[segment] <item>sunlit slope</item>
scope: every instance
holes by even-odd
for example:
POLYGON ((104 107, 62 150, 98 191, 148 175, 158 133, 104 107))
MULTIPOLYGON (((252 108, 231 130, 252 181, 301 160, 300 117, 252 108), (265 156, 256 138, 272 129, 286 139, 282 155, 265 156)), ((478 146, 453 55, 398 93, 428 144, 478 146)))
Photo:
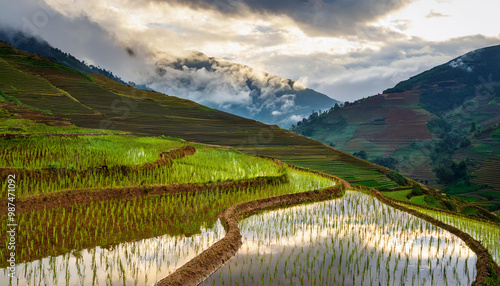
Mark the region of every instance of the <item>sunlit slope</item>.
MULTIPOLYGON (((386 189, 401 188, 401 182, 397 183, 386 176, 388 169, 369 163, 310 139, 273 125, 267 125, 200 105, 191 101, 150 91, 140 90, 120 84, 101 75, 86 75, 74 70, 49 61, 45 58, 15 49, 4 43, 0 43, 1 74, 18 75, 0 77, 0 93, 4 101, 11 101, 32 108, 32 114, 22 115, 31 117, 43 111, 81 127, 117 130, 139 134, 156 136, 163 135, 182 138, 186 140, 211 144, 231 146, 249 153, 276 157, 288 163, 336 175, 354 184, 386 189), (43 87, 43 91, 37 92, 39 86, 43 87)), ((16 114, 13 104, 1 103, 4 109, 16 114)), ((454 208, 461 209, 458 202, 453 202, 454 208)))

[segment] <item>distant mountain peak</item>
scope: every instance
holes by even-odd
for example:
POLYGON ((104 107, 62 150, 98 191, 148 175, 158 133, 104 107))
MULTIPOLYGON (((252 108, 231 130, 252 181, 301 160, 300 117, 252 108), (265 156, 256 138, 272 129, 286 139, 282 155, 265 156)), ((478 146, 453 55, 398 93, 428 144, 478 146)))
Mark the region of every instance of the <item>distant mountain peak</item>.
POLYGON ((202 53, 193 51, 190 55, 181 58, 161 57, 155 61, 155 74, 145 81, 147 85, 166 93, 179 95, 211 107, 271 124, 278 124, 287 128, 299 118, 306 116, 314 110, 327 109, 339 102, 323 94, 308 88, 296 81, 254 69, 248 66, 222 60, 218 58, 208 56, 202 53))

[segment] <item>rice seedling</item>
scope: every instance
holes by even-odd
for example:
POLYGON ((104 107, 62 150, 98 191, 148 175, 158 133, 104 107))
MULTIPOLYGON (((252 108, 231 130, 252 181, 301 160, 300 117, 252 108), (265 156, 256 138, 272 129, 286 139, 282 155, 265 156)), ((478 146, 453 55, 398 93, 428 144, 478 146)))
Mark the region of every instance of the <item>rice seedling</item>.
POLYGON ((79 250, 96 246, 116 245, 117 243, 167 234, 172 235, 192 235, 199 234, 201 228, 210 228, 216 223, 218 214, 232 205, 242 202, 272 196, 304 191, 331 186, 335 182, 309 173, 292 170, 287 170, 290 182, 252 188, 228 190, 213 190, 192 194, 183 194, 141 197, 128 200, 99 201, 86 205, 74 205, 65 209, 61 208, 18 214, 18 224, 23 225, 18 234, 18 247, 26 252, 18 257, 19 261, 29 261, 49 256, 56 256, 74 250, 79 250))
MULTIPOLYGON (((218 220, 211 228, 201 228, 200 233, 189 237, 164 235, 148 239, 119 244, 115 246, 106 248, 102 247, 97 247, 79 252, 74 251, 55 257, 47 257, 37 261, 22 263, 17 265, 17 285, 57 285, 62 277, 66 285, 147 285, 147 279, 155 281, 171 273, 177 268, 200 253, 225 235, 225 231, 218 220)), ((0 274, 0 284, 8 285, 7 271, 3 270, 0 274)))
POLYGON ((245 279, 251 279, 252 274, 260 276, 263 270, 251 262, 262 258, 266 263, 275 267, 274 275, 264 275, 268 285, 279 285, 283 283, 290 285, 369 285, 373 282, 384 285, 434 285, 438 283, 453 285, 464 285, 475 279, 474 266, 477 257, 461 240, 449 233, 423 220, 389 207, 362 193, 347 192, 345 197, 336 200, 305 205, 268 212, 250 217, 240 222, 244 243, 239 252, 201 285, 229 285, 245 279), (229 265, 232 272, 241 273, 242 277, 230 276, 229 265))
POLYGON ((500 264, 500 228, 498 224, 480 221, 460 215, 455 215, 447 213, 416 207, 412 205, 405 205, 408 207, 417 210, 445 223, 453 226, 467 233, 486 247, 492 256, 493 260, 498 264, 500 264))
POLYGON ((55 169, 62 168, 81 170, 91 167, 108 166, 136 166, 157 160, 159 155, 163 151, 182 147, 186 143, 180 140, 170 140, 159 137, 145 137, 127 136, 125 141, 123 136, 115 135, 107 136, 81 136, 77 137, 39 136, 33 136, 26 138, 16 138, 0 141, 0 166, 12 168, 34 169, 51 168, 55 169))
MULTIPOLYGON (((161 165, 154 168, 137 168, 138 165, 156 160, 162 151, 182 146, 185 143, 155 138, 144 139, 139 137, 134 141, 124 146, 114 146, 116 139, 107 139, 99 138, 93 139, 55 138, 65 140, 77 140, 77 144, 73 146, 62 144, 58 147, 68 149, 48 151, 42 148, 38 152, 35 144, 29 152, 33 152, 35 157, 51 158, 52 154, 64 154, 64 156, 60 155, 37 164, 44 164, 50 161, 55 163, 47 163, 54 168, 21 173, 23 179, 18 182, 18 196, 33 195, 67 189, 97 189, 140 185, 145 186, 188 182, 192 183, 215 182, 246 179, 262 176, 276 176, 282 172, 282 168, 269 160, 241 153, 235 150, 230 150, 219 148, 211 148, 201 145, 196 145, 197 151, 194 155, 174 160, 171 165, 161 165), (100 152, 94 153, 90 152, 91 147, 84 145, 90 142, 99 146, 103 145, 106 147, 94 147, 100 152), (69 163, 74 170, 67 173, 67 169, 61 169, 64 160, 69 163), (78 172, 78 168, 102 166, 102 162, 106 162, 107 168, 90 168, 78 172), (127 166, 127 164, 135 166, 125 171, 120 168, 112 168, 112 166, 127 166), (80 143, 87 147, 78 149, 80 143), (92 159, 84 159, 80 161, 79 157, 92 159), (138 149, 137 146, 146 146, 138 149), (124 153, 129 155, 123 157, 124 153), (79 164, 76 168, 74 164, 79 164)), ((3 163, 6 164, 25 164, 24 160, 17 163, 3 163)), ((2 186, 2 192, 6 193, 6 186, 2 186)))

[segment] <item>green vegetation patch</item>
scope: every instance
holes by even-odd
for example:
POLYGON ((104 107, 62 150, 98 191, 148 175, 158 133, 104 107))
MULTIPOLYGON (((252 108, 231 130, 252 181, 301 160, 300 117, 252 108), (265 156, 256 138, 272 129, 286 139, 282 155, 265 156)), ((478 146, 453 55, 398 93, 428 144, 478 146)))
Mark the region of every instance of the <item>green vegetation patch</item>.
POLYGON ((9 102, 15 103, 17 106, 23 106, 28 108, 34 110, 44 113, 44 114, 53 115, 52 112, 31 106, 23 103, 16 98, 7 94, 0 90, 0 101, 9 102))
POLYGON ((411 189, 407 190, 394 191, 386 192, 382 192, 383 195, 390 198, 396 199, 402 201, 410 201, 408 198, 412 191, 411 189))
POLYGON ((420 195, 422 196, 415 196, 410 198, 410 202, 421 205, 425 206, 426 204, 425 198, 426 196, 424 195, 420 195))
POLYGON ((468 184, 459 183, 455 183, 455 184, 448 186, 444 189, 443 190, 444 193, 452 195, 457 195, 471 192, 475 192, 484 188, 485 187, 484 185, 480 186, 472 183, 468 184))
POLYGON ((426 197, 425 195, 425 205, 427 205, 427 206, 439 209, 442 209, 443 207, 435 197, 431 195, 427 195, 426 197))
POLYGON ((0 134, 17 134, 34 135, 57 134, 100 134, 98 133, 115 134, 123 131, 98 129, 82 128, 75 126, 52 126, 26 119, 16 118, 15 114, 9 113, 8 111, 4 110, 3 116, 1 113, 0 117, 3 117, 0 123, 0 134))
MULTIPOLYGON (((26 138, 16 138, 0 141, 0 166, 4 167, 28 169, 39 169, 54 166, 58 168, 66 168, 76 170, 84 170, 90 167, 109 166, 133 166, 140 165, 157 160, 161 152, 182 147, 184 143, 177 141, 173 141, 149 137, 144 137, 111 135, 109 136, 80 136, 76 137, 42 136, 33 136, 26 138)), ((7 130, 12 130, 14 125, 9 124, 7 130)))
MULTIPOLYGON (((0 166, 21 169, 17 171, 23 178, 18 184, 19 196, 46 193, 66 189, 93 189, 145 185, 143 186, 179 183, 203 183, 247 179, 263 176, 279 176, 283 169, 272 161, 239 152, 233 149, 215 148, 197 144, 195 154, 176 159, 169 163, 148 166, 144 165, 153 162, 160 158, 160 153, 188 145, 180 140, 173 141, 162 138, 110 135, 106 136, 52 137, 37 136, 0 141, 3 147, 0 152, 0 166)), ((6 192, 6 185, 2 191, 6 192)))

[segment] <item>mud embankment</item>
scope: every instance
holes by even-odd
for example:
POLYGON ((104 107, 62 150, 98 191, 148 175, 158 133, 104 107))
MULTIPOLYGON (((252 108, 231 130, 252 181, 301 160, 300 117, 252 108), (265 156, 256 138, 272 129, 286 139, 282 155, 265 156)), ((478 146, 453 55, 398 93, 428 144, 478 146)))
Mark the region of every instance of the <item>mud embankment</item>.
POLYGON ((222 266, 227 260, 234 256, 242 244, 241 235, 238 223, 242 218, 264 210, 287 207, 304 203, 326 200, 342 197, 345 193, 345 184, 339 184, 322 190, 317 190, 294 194, 290 194, 251 201, 246 202, 235 205, 227 209, 222 216, 222 221, 226 230, 226 236, 196 257, 191 260, 170 275, 156 282, 155 286, 174 285, 197 285, 212 273, 222 266))

